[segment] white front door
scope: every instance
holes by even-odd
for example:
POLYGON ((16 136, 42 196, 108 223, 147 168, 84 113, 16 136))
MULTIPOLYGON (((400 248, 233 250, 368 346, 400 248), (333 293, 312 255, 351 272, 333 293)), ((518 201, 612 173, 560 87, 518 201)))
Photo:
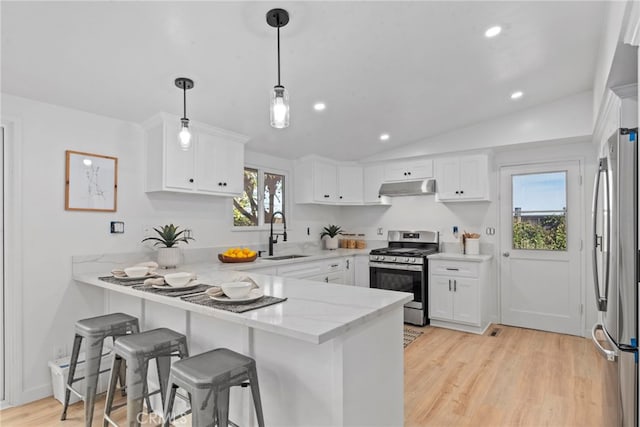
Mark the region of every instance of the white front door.
POLYGON ((581 245, 583 230, 582 196, 580 177, 580 165, 578 161, 502 167, 500 171, 500 256, 501 316, 503 324, 582 336, 581 284, 581 245))

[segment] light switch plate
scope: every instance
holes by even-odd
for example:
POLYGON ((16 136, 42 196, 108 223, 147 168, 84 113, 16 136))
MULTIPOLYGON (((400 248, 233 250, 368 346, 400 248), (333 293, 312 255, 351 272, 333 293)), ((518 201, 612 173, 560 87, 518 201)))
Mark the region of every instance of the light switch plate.
POLYGON ((113 234, 120 234, 124 233, 124 222, 120 221, 111 221, 110 226, 110 232, 113 234))

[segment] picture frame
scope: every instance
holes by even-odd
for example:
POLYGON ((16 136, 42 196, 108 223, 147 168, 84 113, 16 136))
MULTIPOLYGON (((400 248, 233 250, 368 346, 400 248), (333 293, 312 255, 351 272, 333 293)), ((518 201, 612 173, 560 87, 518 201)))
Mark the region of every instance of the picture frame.
POLYGON ((66 150, 65 195, 65 210, 74 211, 116 212, 117 208, 117 171, 118 159, 114 157, 70 150, 66 150))

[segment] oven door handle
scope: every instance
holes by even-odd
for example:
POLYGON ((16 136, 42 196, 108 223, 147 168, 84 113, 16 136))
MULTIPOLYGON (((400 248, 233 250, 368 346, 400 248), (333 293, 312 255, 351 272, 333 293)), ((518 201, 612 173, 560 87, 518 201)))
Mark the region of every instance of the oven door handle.
POLYGON ((395 264, 390 263, 386 263, 370 262, 369 265, 370 268, 379 268, 396 270, 413 271, 423 271, 423 267, 420 265, 395 264))

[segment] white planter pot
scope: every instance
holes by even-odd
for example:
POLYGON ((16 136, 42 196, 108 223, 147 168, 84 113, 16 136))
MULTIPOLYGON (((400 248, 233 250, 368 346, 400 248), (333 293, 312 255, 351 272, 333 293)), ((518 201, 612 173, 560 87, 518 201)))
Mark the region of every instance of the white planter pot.
POLYGON ((329 250, 333 250, 338 248, 338 246, 339 240, 337 236, 333 237, 326 237, 324 238, 325 244, 325 248, 329 250))
POLYGON ((179 247, 173 247, 171 248, 159 248, 158 253, 157 260, 159 267, 164 268, 173 268, 177 267, 181 260, 181 253, 179 247))

